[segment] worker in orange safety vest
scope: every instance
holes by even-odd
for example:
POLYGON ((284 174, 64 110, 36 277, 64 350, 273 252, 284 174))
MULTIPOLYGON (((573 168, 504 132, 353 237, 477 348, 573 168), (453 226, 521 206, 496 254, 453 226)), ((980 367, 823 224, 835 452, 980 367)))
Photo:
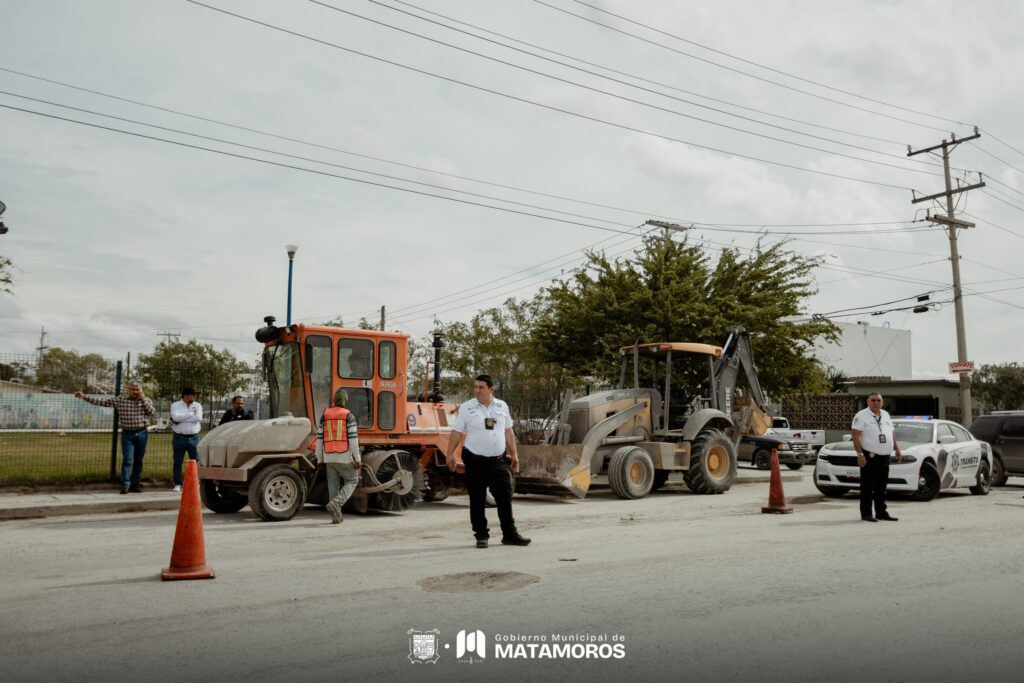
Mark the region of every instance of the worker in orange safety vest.
POLYGON ((353 493, 358 483, 358 469, 362 466, 358 440, 358 429, 356 416, 347 409, 348 395, 343 389, 338 389, 333 398, 333 405, 324 410, 317 432, 317 457, 324 463, 329 495, 329 501, 326 507, 332 518, 332 523, 337 524, 343 522, 342 507, 353 493))

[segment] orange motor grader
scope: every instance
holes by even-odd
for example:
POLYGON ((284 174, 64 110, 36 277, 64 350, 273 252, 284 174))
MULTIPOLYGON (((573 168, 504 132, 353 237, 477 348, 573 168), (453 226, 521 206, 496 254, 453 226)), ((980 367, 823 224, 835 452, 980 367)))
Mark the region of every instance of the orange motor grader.
POLYGON ((446 496, 453 479, 445 464, 444 452, 457 406, 444 402, 439 390, 441 336, 435 333, 434 389, 413 400, 407 394, 408 335, 402 333, 298 324, 276 328, 274 316, 266 317, 255 338, 264 345, 263 364, 269 386, 271 420, 233 421, 210 431, 199 443, 201 496, 206 508, 219 513, 237 512, 248 503, 257 516, 268 521, 288 520, 307 503, 326 505, 328 498, 324 468, 317 464, 311 447, 318 421, 339 388, 348 393, 348 409, 357 416, 362 460, 360 483, 345 509, 362 512, 369 508, 402 512, 420 499, 439 500, 446 496))

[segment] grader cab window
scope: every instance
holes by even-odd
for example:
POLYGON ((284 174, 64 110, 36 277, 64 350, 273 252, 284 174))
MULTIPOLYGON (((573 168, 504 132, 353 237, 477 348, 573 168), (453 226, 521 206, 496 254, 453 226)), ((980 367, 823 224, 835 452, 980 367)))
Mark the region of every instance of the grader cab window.
POLYGON ((267 347, 264 352, 264 365, 270 390, 271 416, 276 417, 288 414, 298 417, 306 417, 306 412, 302 369, 298 344, 294 342, 267 347))
POLYGON ((372 340, 364 339, 340 339, 338 343, 338 372, 340 377, 344 379, 372 379, 374 367, 374 345, 372 340))
POLYGON ((396 344, 391 341, 381 341, 379 347, 379 374, 382 379, 394 379, 397 371, 396 362, 396 344))
POLYGON ((318 420, 326 408, 331 404, 332 396, 331 388, 332 384, 331 369, 331 341, 328 336, 312 335, 306 338, 306 369, 310 379, 314 410, 314 416, 318 420))

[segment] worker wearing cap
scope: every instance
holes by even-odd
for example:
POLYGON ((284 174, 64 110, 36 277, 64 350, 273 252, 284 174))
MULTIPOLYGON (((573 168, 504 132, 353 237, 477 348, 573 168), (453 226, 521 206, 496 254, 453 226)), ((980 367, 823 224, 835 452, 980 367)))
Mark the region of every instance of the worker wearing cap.
POLYGON ((172 424, 173 482, 173 491, 181 492, 183 483, 182 468, 186 452, 190 459, 198 461, 198 445, 203 413, 201 404, 196 399, 196 390, 190 387, 182 388, 181 400, 171 404, 170 409, 170 416, 172 424))
POLYGON ((513 518, 511 500, 513 489, 512 471, 518 471, 519 464, 511 414, 507 404, 493 396, 493 380, 489 375, 483 374, 477 377, 474 384, 474 398, 460 405, 446 454, 448 466, 454 472, 456 464, 454 454, 460 442, 465 439, 462 451, 466 486, 470 501, 470 517, 477 548, 488 548, 489 530, 485 512, 486 492, 490 490, 496 505, 503 536, 502 544, 524 546, 530 544, 530 539, 522 537, 518 532, 513 518))
POLYGON ((317 434, 317 456, 324 464, 328 487, 329 501, 326 507, 332 518, 332 523, 337 524, 343 522, 342 507, 352 495, 358 484, 358 469, 362 466, 358 440, 358 428, 356 415, 347 409, 348 395, 343 389, 338 389, 333 398, 333 405, 324 411, 319 424, 317 434))
POLYGON ((895 439, 893 422, 888 412, 882 409, 882 396, 878 393, 871 393, 868 398, 868 407, 858 412, 853 419, 852 428, 852 438, 860 471, 860 511, 862 520, 870 522, 883 521, 899 521, 888 514, 885 499, 888 479, 890 456, 894 456, 895 462, 900 462, 902 453, 895 439), (872 501, 876 516, 872 516, 872 501))

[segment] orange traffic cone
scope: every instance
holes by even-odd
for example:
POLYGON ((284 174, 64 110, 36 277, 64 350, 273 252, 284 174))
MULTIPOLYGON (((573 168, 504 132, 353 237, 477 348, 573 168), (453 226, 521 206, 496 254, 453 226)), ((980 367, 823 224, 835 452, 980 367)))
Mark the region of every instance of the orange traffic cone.
POLYGON ((793 512, 793 507, 785 505, 785 498, 783 490, 778 457, 777 450, 773 449, 771 455, 771 467, 770 482, 769 505, 762 508, 762 513, 789 514, 793 512))
POLYGON ((211 579, 215 577, 213 569, 206 565, 199 486, 196 461, 189 459, 186 463, 185 479, 180 504, 176 530, 169 567, 162 570, 161 575, 162 580, 211 579))

